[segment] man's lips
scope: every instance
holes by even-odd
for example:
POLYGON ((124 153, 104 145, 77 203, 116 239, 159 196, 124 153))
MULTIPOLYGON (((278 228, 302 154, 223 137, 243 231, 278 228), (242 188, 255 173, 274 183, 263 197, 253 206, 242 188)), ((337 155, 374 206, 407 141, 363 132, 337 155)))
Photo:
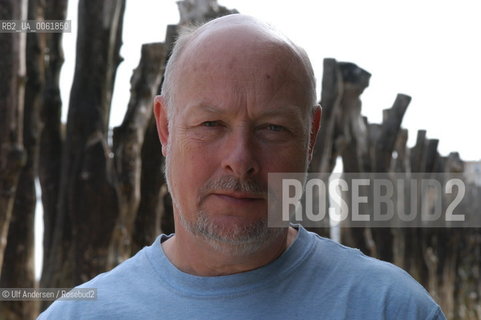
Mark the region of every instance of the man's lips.
POLYGON ((218 192, 213 192, 212 195, 228 200, 247 201, 255 201, 264 200, 265 198, 263 195, 259 194, 240 192, 225 192, 222 191, 218 192))

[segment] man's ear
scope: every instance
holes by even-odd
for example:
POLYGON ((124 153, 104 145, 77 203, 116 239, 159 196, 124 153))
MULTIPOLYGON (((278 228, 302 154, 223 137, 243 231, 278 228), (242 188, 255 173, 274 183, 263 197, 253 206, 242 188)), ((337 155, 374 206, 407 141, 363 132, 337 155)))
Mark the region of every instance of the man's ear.
POLYGON ((316 105, 313 110, 312 112, 312 116, 311 129, 309 140, 309 163, 311 162, 313 154, 313 152, 317 138, 318 132, 320 127, 320 123, 322 114, 322 109, 320 105, 316 105))
POLYGON ((167 114, 167 105, 163 96, 156 96, 154 99, 154 112, 159 139, 162 145, 162 154, 167 157, 167 146, 169 134, 168 118, 167 114))

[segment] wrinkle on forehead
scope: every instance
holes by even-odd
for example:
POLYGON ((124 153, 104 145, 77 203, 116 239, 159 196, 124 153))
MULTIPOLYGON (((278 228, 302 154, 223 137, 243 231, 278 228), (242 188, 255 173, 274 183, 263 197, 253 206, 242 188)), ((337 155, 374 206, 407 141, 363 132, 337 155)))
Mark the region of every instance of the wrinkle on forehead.
MULTIPOLYGON (((246 74, 250 72, 256 74, 261 71, 265 73, 264 80, 268 81, 275 77, 282 76, 293 81, 309 83, 309 76, 297 51, 296 47, 290 44, 289 40, 273 30, 267 25, 247 16, 234 15, 221 19, 217 19, 201 27, 195 32, 193 37, 187 45, 180 59, 180 73, 189 74, 199 72, 209 72, 209 70, 221 70, 225 74, 231 73, 238 80, 242 80, 237 76, 241 73, 246 74)), ((248 82, 254 79, 243 79, 248 82)))

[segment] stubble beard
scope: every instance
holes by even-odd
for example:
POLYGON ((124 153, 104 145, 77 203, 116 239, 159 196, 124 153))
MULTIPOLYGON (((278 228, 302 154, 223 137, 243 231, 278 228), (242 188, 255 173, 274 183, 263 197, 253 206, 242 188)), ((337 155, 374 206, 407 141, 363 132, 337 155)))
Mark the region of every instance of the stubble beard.
POLYGON ((195 221, 190 221, 186 220, 183 214, 178 211, 179 219, 182 224, 188 231, 204 240, 217 252, 234 256, 245 256, 254 254, 258 252, 281 239, 285 229, 279 228, 268 228, 266 219, 260 219, 248 225, 232 225, 228 227, 217 224, 212 220, 207 212, 201 210, 197 213, 195 221))
MULTIPOLYGON (((210 217, 208 212, 203 209, 198 210, 194 220, 188 220, 183 213, 174 193, 173 194, 170 173, 170 156, 167 156, 165 163, 165 175, 167 184, 178 219, 184 228, 192 234, 203 239, 217 252, 234 256, 245 256, 254 254, 274 243, 281 240, 286 233, 286 228, 269 228, 267 215, 247 225, 239 225, 233 224, 228 227, 215 223, 210 217)), ((203 190, 217 189, 258 193, 265 193, 263 189, 258 183, 251 181, 244 184, 234 177, 230 176, 225 176, 220 178, 206 183, 203 190)))

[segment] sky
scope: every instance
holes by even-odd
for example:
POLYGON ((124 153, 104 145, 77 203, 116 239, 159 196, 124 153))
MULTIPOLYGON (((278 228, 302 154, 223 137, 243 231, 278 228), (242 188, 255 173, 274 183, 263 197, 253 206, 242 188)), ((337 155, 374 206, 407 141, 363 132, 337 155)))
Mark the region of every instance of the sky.
MULTIPOLYGON (((428 138, 440 140, 438 149, 443 156, 453 151, 459 151, 463 160, 481 160, 481 150, 479 140, 481 136, 481 104, 477 93, 481 91, 481 45, 479 34, 481 23, 479 15, 481 5, 479 1, 411 0, 396 1, 380 0, 283 0, 219 0, 219 4, 256 17, 273 25, 306 50, 311 60, 319 86, 322 80, 322 66, 324 57, 355 63, 372 74, 370 84, 361 97, 363 104, 362 113, 373 123, 381 123, 382 110, 391 107, 398 93, 409 94, 412 100, 401 125, 409 130, 408 146, 414 145, 417 130, 426 129, 428 138)), ((118 68, 111 110, 111 127, 121 124, 129 99, 131 73, 139 62, 141 44, 165 41, 166 24, 176 24, 180 20, 175 0, 127 0, 123 29, 123 45, 120 52, 124 59, 118 68)), ((77 26, 77 0, 70 0, 67 17, 72 23, 72 33, 65 33, 63 37, 65 61, 61 74, 61 93, 64 106, 62 119, 66 119, 68 102, 75 64, 75 46, 77 26)), ((37 275, 41 261, 41 246, 36 249, 37 275)), ((36 237, 41 237, 41 226, 38 230, 36 237)))

